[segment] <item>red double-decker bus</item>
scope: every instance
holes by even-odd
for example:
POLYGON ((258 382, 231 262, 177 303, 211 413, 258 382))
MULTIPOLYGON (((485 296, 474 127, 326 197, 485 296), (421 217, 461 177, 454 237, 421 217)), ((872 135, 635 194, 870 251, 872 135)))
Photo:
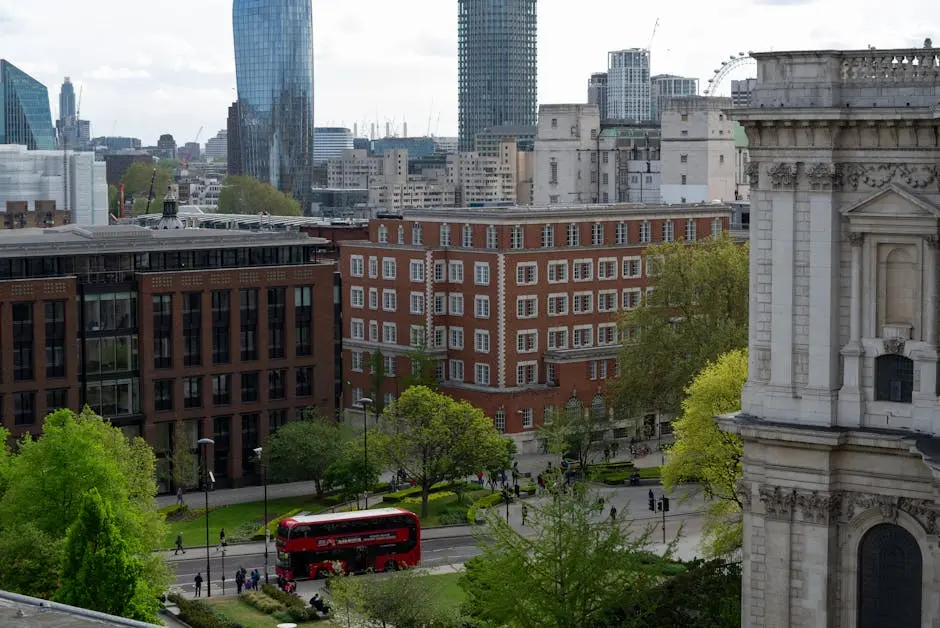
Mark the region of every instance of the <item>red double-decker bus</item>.
POLYGON ((283 519, 278 526, 276 540, 277 558, 276 573, 285 580, 309 578, 314 579, 334 571, 337 566, 347 572, 360 572, 368 570, 389 571, 403 567, 416 565, 420 560, 420 521, 414 513, 400 508, 382 508, 370 510, 330 514, 296 516, 283 519))

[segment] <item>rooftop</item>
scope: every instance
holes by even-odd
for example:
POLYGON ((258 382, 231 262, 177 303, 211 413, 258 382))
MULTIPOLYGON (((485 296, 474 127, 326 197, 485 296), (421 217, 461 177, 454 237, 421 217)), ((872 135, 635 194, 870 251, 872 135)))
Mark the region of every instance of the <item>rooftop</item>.
MULTIPOLYGON (((212 226, 250 230, 255 226, 258 230, 269 227, 277 231, 284 231, 292 229, 296 231, 303 227, 354 227, 363 226, 369 221, 360 219, 289 216, 280 216, 253 214, 234 214, 206 212, 198 208, 194 211, 191 206, 181 206, 179 215, 187 224, 195 227, 212 226)), ((157 223, 161 217, 160 213, 137 216, 129 220, 141 225, 152 225, 157 223)), ((347 192, 361 192, 361 190, 333 190, 347 192)))
POLYGON ((715 201, 703 203, 669 204, 630 203, 549 205, 537 206, 516 206, 493 208, 445 208, 423 209, 403 209, 401 215, 402 219, 447 219, 486 220, 494 222, 530 221, 536 220, 553 222, 564 219, 573 218, 580 219, 609 215, 613 218, 622 216, 660 214, 688 214, 693 213, 714 214, 731 212, 731 207, 729 203, 715 201))
POLYGON ((382 517, 399 515, 404 514, 411 514, 411 512, 401 508, 394 507, 390 508, 380 508, 363 511, 354 511, 313 515, 301 515, 290 517, 290 520, 300 524, 317 523, 324 523, 348 520, 360 519, 366 517, 382 517))
POLYGON ((0 626, 32 628, 91 628, 114 627, 141 628, 158 628, 153 624, 136 621, 27 596, 0 591, 0 626))

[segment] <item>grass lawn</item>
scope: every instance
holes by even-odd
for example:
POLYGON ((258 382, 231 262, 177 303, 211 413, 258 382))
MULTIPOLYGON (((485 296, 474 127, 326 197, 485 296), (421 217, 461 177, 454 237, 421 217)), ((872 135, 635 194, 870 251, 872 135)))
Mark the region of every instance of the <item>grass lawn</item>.
MULTIPOLYGON (((218 544, 220 528, 224 528, 228 541, 249 540, 241 537, 252 534, 264 524, 264 501, 256 501, 209 509, 209 537, 212 544, 218 544)), ((167 522, 167 531, 161 547, 170 548, 174 547, 178 532, 183 532, 183 542, 186 547, 204 545, 206 520, 197 500, 191 497, 187 500, 190 508, 198 509, 191 518, 167 522)), ((312 512, 317 512, 327 508, 321 503, 316 502, 314 496, 299 496, 290 498, 268 499, 268 516, 269 520, 298 508, 312 512)))
MULTIPOLYGON (((263 613, 236 598, 216 598, 204 600, 219 613, 231 620, 238 622, 246 628, 272 628, 283 622, 263 613)), ((336 625, 331 621, 327 620, 322 620, 301 623, 297 625, 303 626, 314 625, 328 627, 336 625)))
MULTIPOLYGON (((487 489, 473 489, 465 492, 463 498, 463 504, 458 504, 456 495, 428 502, 428 516, 421 519, 421 528, 430 528, 453 524, 466 525, 466 513, 471 503, 476 499, 491 492, 487 489)), ((411 503, 403 501, 393 505, 409 510, 420 516, 421 508, 421 503, 411 503)))
POLYGON ((428 585, 434 589, 442 607, 458 609, 466 599, 466 594, 457 582, 459 574, 455 573, 448 573, 446 574, 436 574, 427 576, 428 585))

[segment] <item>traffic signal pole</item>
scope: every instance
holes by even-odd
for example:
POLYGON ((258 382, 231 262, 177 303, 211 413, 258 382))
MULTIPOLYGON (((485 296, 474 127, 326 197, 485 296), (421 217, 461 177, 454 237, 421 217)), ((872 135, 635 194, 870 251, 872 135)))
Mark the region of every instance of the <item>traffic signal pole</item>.
POLYGON ((666 497, 664 493, 657 501, 652 490, 650 490, 648 496, 648 506, 650 511, 653 512, 660 511, 662 516, 662 524, 663 544, 666 544, 666 514, 669 510, 670 506, 668 497, 666 497))

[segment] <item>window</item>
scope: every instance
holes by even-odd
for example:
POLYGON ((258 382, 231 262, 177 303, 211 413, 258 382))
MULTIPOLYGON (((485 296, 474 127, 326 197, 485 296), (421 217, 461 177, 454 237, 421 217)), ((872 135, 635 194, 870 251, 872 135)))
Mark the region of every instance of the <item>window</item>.
POLYGON ((464 299, 462 293, 449 293, 449 302, 450 314, 460 316, 464 315, 464 299))
POLYGON ((659 255, 646 256, 646 275, 649 277, 654 277, 660 275, 662 272, 664 260, 663 256, 659 255))
POLYGON ((622 270, 624 279, 631 279, 640 278, 642 275, 642 261, 640 257, 637 256, 633 257, 624 257, 622 261, 622 270))
POLYGON ((378 278, 378 258, 374 256, 370 256, 368 262, 368 274, 369 278, 378 278))
POLYGON ((538 300, 537 296, 522 296, 517 298, 517 318, 521 319, 536 318, 538 308, 537 306, 538 300))
POLYGON ((268 288, 268 350, 270 359, 280 359, 285 357, 285 329, 286 289, 282 287, 268 288))
POLYGON ((625 310, 631 310, 640 306, 641 302, 641 288, 629 288, 623 290, 622 297, 622 308, 625 310))
POLYGON ((425 264, 423 260, 416 259, 418 260, 410 260, 409 264, 410 274, 410 280, 413 282, 425 282, 425 264))
POLYGON ((531 353, 538 350, 538 332, 535 330, 525 330, 517 332, 516 336, 517 352, 520 353, 531 353))
POLYGON ((382 258, 382 271, 383 279, 388 280, 394 280, 397 276, 397 264, 395 258, 382 258))
MULTIPOLYGON (((278 370, 270 370, 268 373, 268 400, 278 400, 286 398, 286 389, 287 369, 280 369, 278 370)), ((360 352, 360 359, 362 354, 360 352)))
POLYGON ((397 243, 399 244, 403 244, 405 243, 404 232, 404 228, 401 224, 397 228, 397 243))
POLYGON ((386 322, 382 324, 382 342, 386 344, 397 344, 397 325, 393 323, 388 323, 386 322))
POLYGON ((387 407, 394 403, 396 398, 395 394, 390 392, 385 392, 383 396, 384 405, 387 407))
POLYGON ((462 283, 464 278, 463 265, 463 261, 449 261, 448 265, 449 275, 449 283, 462 283))
POLYGON ((212 291, 212 344, 213 364, 218 365, 230 362, 230 293, 226 291, 212 291))
POLYGON ((616 324, 612 323, 598 324, 597 341, 598 346, 606 346, 616 344, 617 340, 617 331, 616 324))
POLYGON ((447 299, 447 293, 436 293, 434 296, 434 314, 439 315, 446 315, 447 311, 446 303, 447 299))
POLYGON ((488 286, 490 282, 490 272, 489 263, 485 262, 474 262, 474 285, 488 286))
POLYGON ((485 295, 476 295, 474 298, 474 316, 477 318, 486 319, 490 317, 490 304, 489 297, 485 295))
POLYGON ((449 380, 461 382, 464 381, 464 364, 462 360, 457 360, 453 359, 449 361, 449 380))
POLYGON ((259 373, 255 372, 251 373, 241 373, 241 391, 240 398, 241 402, 257 402, 259 399, 259 373))
POLYGON ((646 244, 651 242, 651 229, 649 221, 644 221, 640 223, 640 243, 646 244))
POLYGON ((489 225, 487 229, 487 235, 486 248, 491 249, 497 249, 499 246, 499 241, 497 229, 494 225, 489 225))
POLYGON ((17 392, 13 393, 14 403, 14 425, 31 425, 36 421, 35 392, 17 392))
POLYGON ((572 301, 573 305, 572 309, 574 314, 585 314, 593 312, 593 292, 576 292, 573 296, 572 301))
POLYGON ((616 245, 623 245, 627 244, 628 240, 628 230, 626 222, 619 222, 616 227, 616 245))
POLYGON ((724 164, 725 160, 725 156, 722 154, 720 154, 719 157, 719 164, 724 164))
POLYGON ((504 409, 500 408, 495 414, 494 419, 494 426, 499 432, 504 433, 505 431, 505 413, 504 409))
POLYGON ((914 372, 913 361, 909 358, 899 355, 889 354, 877 357, 875 361, 875 400, 902 403, 912 403, 914 372))
POLYGON ((554 293, 547 296, 547 312, 549 316, 558 316, 568 314, 568 297, 567 293, 554 293))
POLYGON ((606 313, 615 312, 617 311, 617 291, 615 290, 598 291, 598 312, 606 313))
POLYGON ((351 307, 360 309, 364 307, 364 289, 360 286, 352 286, 350 289, 350 303, 351 307))
POLYGON ((153 327, 154 369, 168 368, 172 367, 172 336, 173 332, 172 309, 172 295, 166 294, 161 294, 152 296, 153 312, 153 327))
POLYGON ((154 380, 154 408, 156 412, 165 411, 173 411, 173 390, 174 380, 170 379, 154 380))
POLYGON ((258 360, 257 334, 258 330, 258 289, 240 289, 240 352, 242 361, 258 360))
POLYGON ((447 247, 451 245, 451 232, 450 225, 446 223, 440 225, 439 231, 440 243, 440 247, 447 247))
POLYGON ((684 129, 680 131, 680 136, 688 136, 689 133, 688 130, 684 129))
POLYGON ((517 381, 517 386, 524 386, 538 383, 538 371, 536 362, 529 361, 527 362, 519 362, 517 365, 516 377, 517 381))
POLYGON ((525 263, 518 263, 516 266, 516 281, 517 285, 532 285, 537 283, 537 264, 534 262, 527 262, 525 263))
POLYGON ((350 258, 350 276, 355 277, 363 277, 364 273, 364 260, 362 255, 351 255, 350 258))
POLYGON ((551 127, 553 128, 557 128, 558 124, 558 122, 557 118, 552 118, 551 121, 551 127))
POLYGON ((434 281, 440 283, 438 282, 443 282, 446 280, 445 273, 445 269, 446 265, 444 261, 434 261, 434 281))
POLYGON ((392 312, 397 311, 397 292, 393 289, 383 289, 382 294, 383 311, 392 312))
POLYGON ((516 225, 511 228, 510 235, 510 248, 515 249, 520 249, 524 248, 524 236, 523 227, 516 225))
POLYGON ((462 350, 464 347, 464 331, 462 327, 450 327, 449 332, 449 348, 453 349, 462 350))
POLYGON ((612 280, 618 278, 617 259, 615 258, 603 258, 598 261, 598 280, 612 280))
POLYGON ((662 227, 663 231, 663 242, 670 242, 674 241, 674 223, 670 220, 668 220, 663 223, 662 227))
POLYGON ((593 360, 588 363, 588 378, 593 381, 598 379, 598 360, 593 360))
POLYGON ((572 344, 574 348, 593 347, 593 326, 589 325, 583 325, 581 326, 575 326, 572 331, 572 344))
POLYGON ((383 357, 383 365, 384 371, 386 376, 391 377, 395 377, 397 374, 397 356, 387 355, 383 357))
POLYGON ((567 245, 571 247, 580 246, 580 226, 576 223, 570 223, 567 228, 567 245))
POLYGON ((549 203, 552 204, 558 204, 560 199, 559 195, 550 195, 549 198, 549 203))
POLYGON ((551 224, 546 224, 542 227, 541 240, 541 246, 545 248, 555 247, 554 226, 551 224))
POLYGON ((375 311, 373 310, 378 310, 379 305, 378 290, 377 288, 369 288, 369 309, 375 311))
POLYGON ((418 223, 414 223, 412 227, 412 245, 417 246, 423 245, 423 226, 418 223))
POLYGON ((297 367, 295 375, 295 395, 298 397, 312 396, 313 392, 313 367, 308 366, 304 367, 297 367))
POLYGON ((474 351, 480 353, 489 353, 490 349, 490 334, 488 330, 478 329, 474 331, 474 351))
POLYGON ((550 162, 550 176, 549 183, 552 185, 558 185, 558 164, 556 159, 552 158, 550 162))
POLYGON ((688 161, 688 155, 686 154, 681 154, 680 157, 680 163, 687 163, 688 161))
POLYGON ((462 247, 467 248, 472 248, 473 244, 472 232, 472 228, 470 224, 465 224, 462 229, 462 247))
MULTIPOLYGON (((604 244, 604 227, 602 223, 593 223, 592 226, 592 246, 600 246, 604 244)), ((608 177, 605 173, 604 178, 608 177)), ((608 183, 605 179, 604 183, 608 183)))
POLYGON ((350 335, 351 339, 358 340, 364 340, 364 321, 361 319, 350 319, 350 335))
POLYGON ((447 328, 443 326, 439 326, 434 328, 434 346, 438 348, 446 348, 447 344, 447 328))
POLYGON ((184 408, 197 408, 202 406, 202 377, 189 377, 183 379, 183 394, 184 408))
POLYGON ((552 261, 548 263, 548 283, 566 283, 568 280, 568 261, 552 261))
POLYGON ((723 231, 723 227, 721 219, 716 218, 711 221, 711 237, 715 238, 719 237, 723 231))
POLYGON ((48 413, 58 409, 69 408, 68 393, 68 389, 62 389, 49 389, 46 393, 46 409, 48 413))
POLYGON ((416 292, 410 292, 410 314, 423 315, 425 312, 425 297, 424 293, 416 292))
POLYGON ((581 282, 593 280, 593 260, 581 260, 574 260, 573 265, 573 280, 576 282, 581 282))
POLYGON ((219 374, 212 376, 212 383, 213 405, 227 405, 231 403, 231 374, 219 374))
MULTIPOLYGON (((924 562, 921 548, 916 538, 903 527, 895 523, 878 523, 867 530, 862 537, 857 551, 858 560, 857 625, 866 628, 918 628, 923 625, 922 601, 924 562)), ((932 564, 928 563, 928 574, 932 579, 932 564)))
POLYGON ((309 356, 313 354, 312 339, 312 292, 313 288, 309 286, 295 287, 295 330, 296 356, 309 356))
POLYGON ((425 328, 421 325, 410 325, 409 330, 409 345, 412 347, 423 347, 426 342, 426 337, 425 328))
POLYGON ((533 408, 524 408, 521 410, 522 424, 523 429, 531 429, 533 426, 533 408))
POLYGON ((55 378, 66 377, 66 358, 65 301, 52 301, 44 303, 45 347, 45 369, 47 378, 55 378))
POLYGON ((287 422, 287 410, 273 410, 268 412, 269 420, 269 435, 276 433, 277 430, 287 422))
POLYGON ((548 349, 552 349, 563 350, 568 348, 568 330, 565 326, 558 328, 549 328, 548 332, 547 341, 548 349))
POLYGON ((687 219, 685 223, 685 241, 695 241, 697 238, 696 227, 696 223, 694 219, 687 219))
POLYGON ((378 225, 378 243, 388 243, 388 232, 387 227, 383 224, 378 225))
POLYGON ((474 363, 474 383, 478 385, 490 385, 490 368, 488 364, 484 363, 474 363))
POLYGON ((351 371, 356 372, 363 372, 363 361, 364 355, 362 351, 354 350, 350 352, 350 367, 351 371))

